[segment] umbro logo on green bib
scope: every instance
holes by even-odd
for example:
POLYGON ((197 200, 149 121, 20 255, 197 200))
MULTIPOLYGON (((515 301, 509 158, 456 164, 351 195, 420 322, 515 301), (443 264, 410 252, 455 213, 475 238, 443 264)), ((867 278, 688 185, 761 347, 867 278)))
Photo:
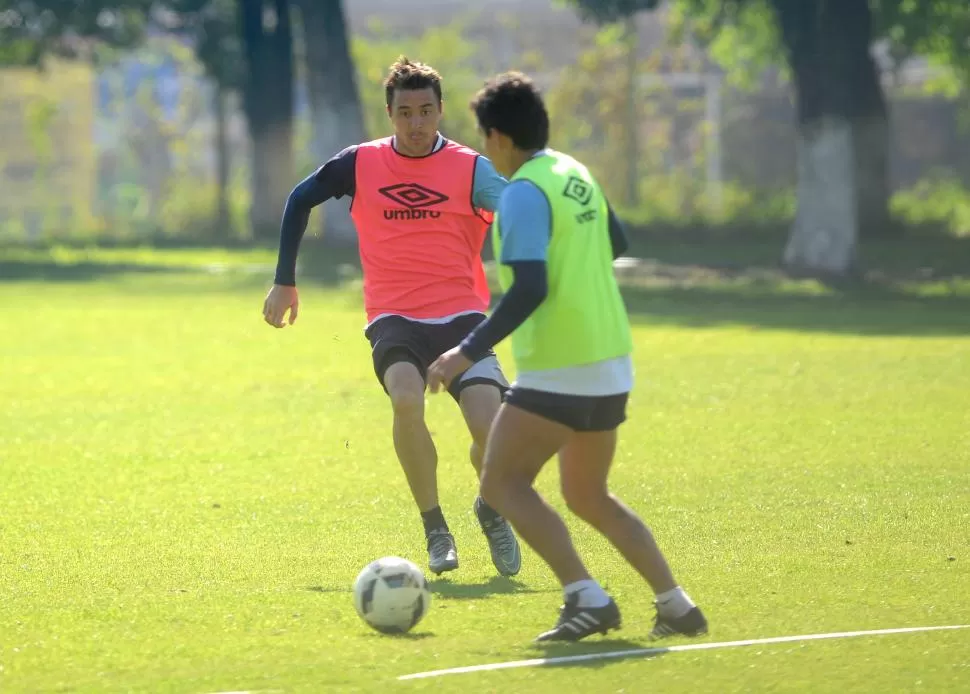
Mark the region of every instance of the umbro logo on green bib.
POLYGON ((566 197, 574 200, 584 206, 589 204, 593 194, 593 188, 588 182, 574 176, 570 176, 566 184, 563 194, 566 197))
MULTIPOLYGON (((563 191, 563 196, 577 202, 583 206, 587 206, 592 199, 594 191, 593 186, 587 181, 575 176, 570 176, 563 191)), ((583 211, 575 215, 575 219, 577 223, 582 224, 593 221, 598 217, 596 208, 591 208, 583 211)))

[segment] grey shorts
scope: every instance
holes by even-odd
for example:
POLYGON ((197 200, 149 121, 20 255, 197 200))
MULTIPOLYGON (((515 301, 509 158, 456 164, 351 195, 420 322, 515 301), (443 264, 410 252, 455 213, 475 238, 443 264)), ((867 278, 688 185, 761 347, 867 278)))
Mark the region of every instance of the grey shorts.
MULTIPOLYGON (((386 316, 377 320, 366 329, 365 335, 370 342, 375 373, 385 391, 384 374, 392 364, 403 361, 414 364, 423 378, 427 377, 427 369, 440 355, 458 345, 479 324, 487 318, 482 314, 475 313, 459 316, 445 323, 425 323, 398 316, 386 316)), ((491 350, 488 355, 474 364, 450 384, 449 391, 453 398, 458 402, 462 390, 470 385, 489 384, 496 386, 503 394, 509 387, 495 354, 491 350)))

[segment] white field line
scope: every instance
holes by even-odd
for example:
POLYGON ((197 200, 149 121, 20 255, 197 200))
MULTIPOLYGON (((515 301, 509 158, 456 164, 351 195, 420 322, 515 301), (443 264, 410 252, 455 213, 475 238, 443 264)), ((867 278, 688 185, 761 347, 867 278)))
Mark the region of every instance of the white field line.
POLYGON ((969 625, 915 627, 788 636, 709 643, 699 643, 662 647, 603 652, 561 657, 543 658, 476 665, 423 672, 399 676, 397 680, 409 680, 514 668, 548 666, 598 660, 640 657, 675 652, 741 647, 746 646, 871 636, 962 629, 970 628, 969 625))

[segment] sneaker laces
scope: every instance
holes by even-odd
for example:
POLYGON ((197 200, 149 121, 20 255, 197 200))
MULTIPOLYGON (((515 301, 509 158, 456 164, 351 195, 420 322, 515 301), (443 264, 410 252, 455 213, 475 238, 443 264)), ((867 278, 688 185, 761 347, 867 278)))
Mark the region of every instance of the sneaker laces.
POLYGON ((447 552, 451 547, 451 541, 448 533, 444 531, 432 531, 428 536, 428 549, 430 553, 443 552, 447 552))
POLYGON ((508 523, 504 518, 499 517, 493 520, 489 521, 482 524, 484 530, 489 539, 495 542, 499 550, 503 552, 509 552, 513 550, 515 545, 514 537, 509 530, 508 523))

